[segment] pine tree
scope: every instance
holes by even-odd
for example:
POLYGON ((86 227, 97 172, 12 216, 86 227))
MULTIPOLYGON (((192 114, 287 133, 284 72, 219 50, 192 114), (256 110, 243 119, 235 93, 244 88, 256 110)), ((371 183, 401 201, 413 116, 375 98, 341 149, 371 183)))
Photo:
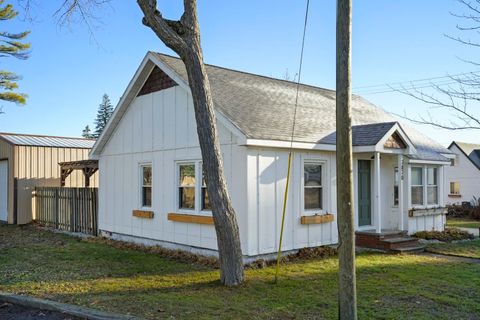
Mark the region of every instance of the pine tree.
MULTIPOLYGON (((17 33, 11 33, 4 31, 0 31, 0 57, 13 57, 24 60, 28 58, 29 54, 28 50, 30 47, 30 43, 22 43, 21 40, 25 39, 30 32, 28 31, 17 33)), ((17 82, 21 78, 14 73, 0 69, 0 89, 3 89, 3 92, 0 92, 0 100, 24 104, 26 103, 26 94, 13 92, 18 86, 17 82)), ((0 0, 0 21, 7 21, 15 18, 18 14, 18 12, 14 10, 11 4, 4 5, 5 0, 0 0)))
POLYGON ((92 135, 91 130, 88 124, 83 130, 82 133, 82 137, 89 139, 94 138, 93 133, 92 135))
POLYGON ((113 107, 107 94, 104 94, 102 98, 102 102, 99 106, 99 107, 95 121, 95 131, 93 135, 94 138, 98 138, 100 136, 108 121, 113 112, 113 107))

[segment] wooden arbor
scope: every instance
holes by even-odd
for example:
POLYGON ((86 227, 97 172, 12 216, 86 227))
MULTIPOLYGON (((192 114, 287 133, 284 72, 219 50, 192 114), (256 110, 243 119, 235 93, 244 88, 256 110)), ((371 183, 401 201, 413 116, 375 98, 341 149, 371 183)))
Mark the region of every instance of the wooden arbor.
POLYGON ((98 160, 80 160, 82 161, 63 162, 59 163, 61 170, 61 187, 65 186, 65 182, 67 177, 75 170, 80 170, 83 172, 85 179, 85 187, 89 187, 90 183, 90 178, 98 169, 98 160))

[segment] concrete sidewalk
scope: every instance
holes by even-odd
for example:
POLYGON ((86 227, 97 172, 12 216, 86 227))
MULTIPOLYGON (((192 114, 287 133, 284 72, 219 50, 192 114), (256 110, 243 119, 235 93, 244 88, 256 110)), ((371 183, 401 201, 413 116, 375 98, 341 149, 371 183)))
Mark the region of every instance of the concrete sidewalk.
POLYGON ((16 306, 20 306, 31 309, 51 311, 55 313, 60 313, 64 315, 70 315, 77 318, 95 320, 112 320, 116 319, 121 320, 140 320, 141 318, 132 316, 105 312, 84 307, 62 303, 26 296, 12 294, 10 293, 0 292, 0 301, 15 305, 16 306))

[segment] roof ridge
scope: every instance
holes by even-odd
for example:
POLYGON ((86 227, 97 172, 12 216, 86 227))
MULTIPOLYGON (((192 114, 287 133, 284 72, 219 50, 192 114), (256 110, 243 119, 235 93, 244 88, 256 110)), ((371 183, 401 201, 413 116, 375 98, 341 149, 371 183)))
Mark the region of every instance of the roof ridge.
POLYGON ((48 138, 68 139, 80 140, 87 141, 93 141, 97 140, 93 138, 73 137, 59 136, 48 135, 32 134, 18 133, 4 132, 0 132, 0 136, 6 135, 15 136, 35 137, 43 138, 41 137, 48 138))

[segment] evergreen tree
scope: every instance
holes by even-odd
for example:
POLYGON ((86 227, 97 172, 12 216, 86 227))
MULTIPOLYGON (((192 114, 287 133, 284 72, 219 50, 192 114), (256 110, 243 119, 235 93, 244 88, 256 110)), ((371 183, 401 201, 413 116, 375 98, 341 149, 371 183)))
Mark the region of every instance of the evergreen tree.
POLYGON ((102 98, 102 102, 99 106, 99 107, 95 121, 95 131, 93 135, 94 138, 98 138, 100 136, 108 121, 113 112, 113 107, 107 94, 104 94, 102 98))
POLYGON ((83 130, 82 133, 82 137, 89 139, 94 138, 93 133, 92 135, 91 130, 88 124, 83 130))
MULTIPOLYGON (((28 58, 29 54, 28 50, 30 47, 30 43, 22 43, 21 40, 25 39, 30 32, 29 31, 17 33, 11 33, 4 31, 0 31, 0 57, 13 57, 24 60, 28 58)), ((27 96, 25 94, 13 92, 18 86, 17 81, 21 78, 14 73, 4 70, 0 70, 0 95, 0 100, 18 103, 21 104, 25 104, 27 96)), ((14 10, 11 4, 4 5, 5 0, 0 0, 0 21, 7 21, 15 18, 18 14, 18 12, 14 10)))

